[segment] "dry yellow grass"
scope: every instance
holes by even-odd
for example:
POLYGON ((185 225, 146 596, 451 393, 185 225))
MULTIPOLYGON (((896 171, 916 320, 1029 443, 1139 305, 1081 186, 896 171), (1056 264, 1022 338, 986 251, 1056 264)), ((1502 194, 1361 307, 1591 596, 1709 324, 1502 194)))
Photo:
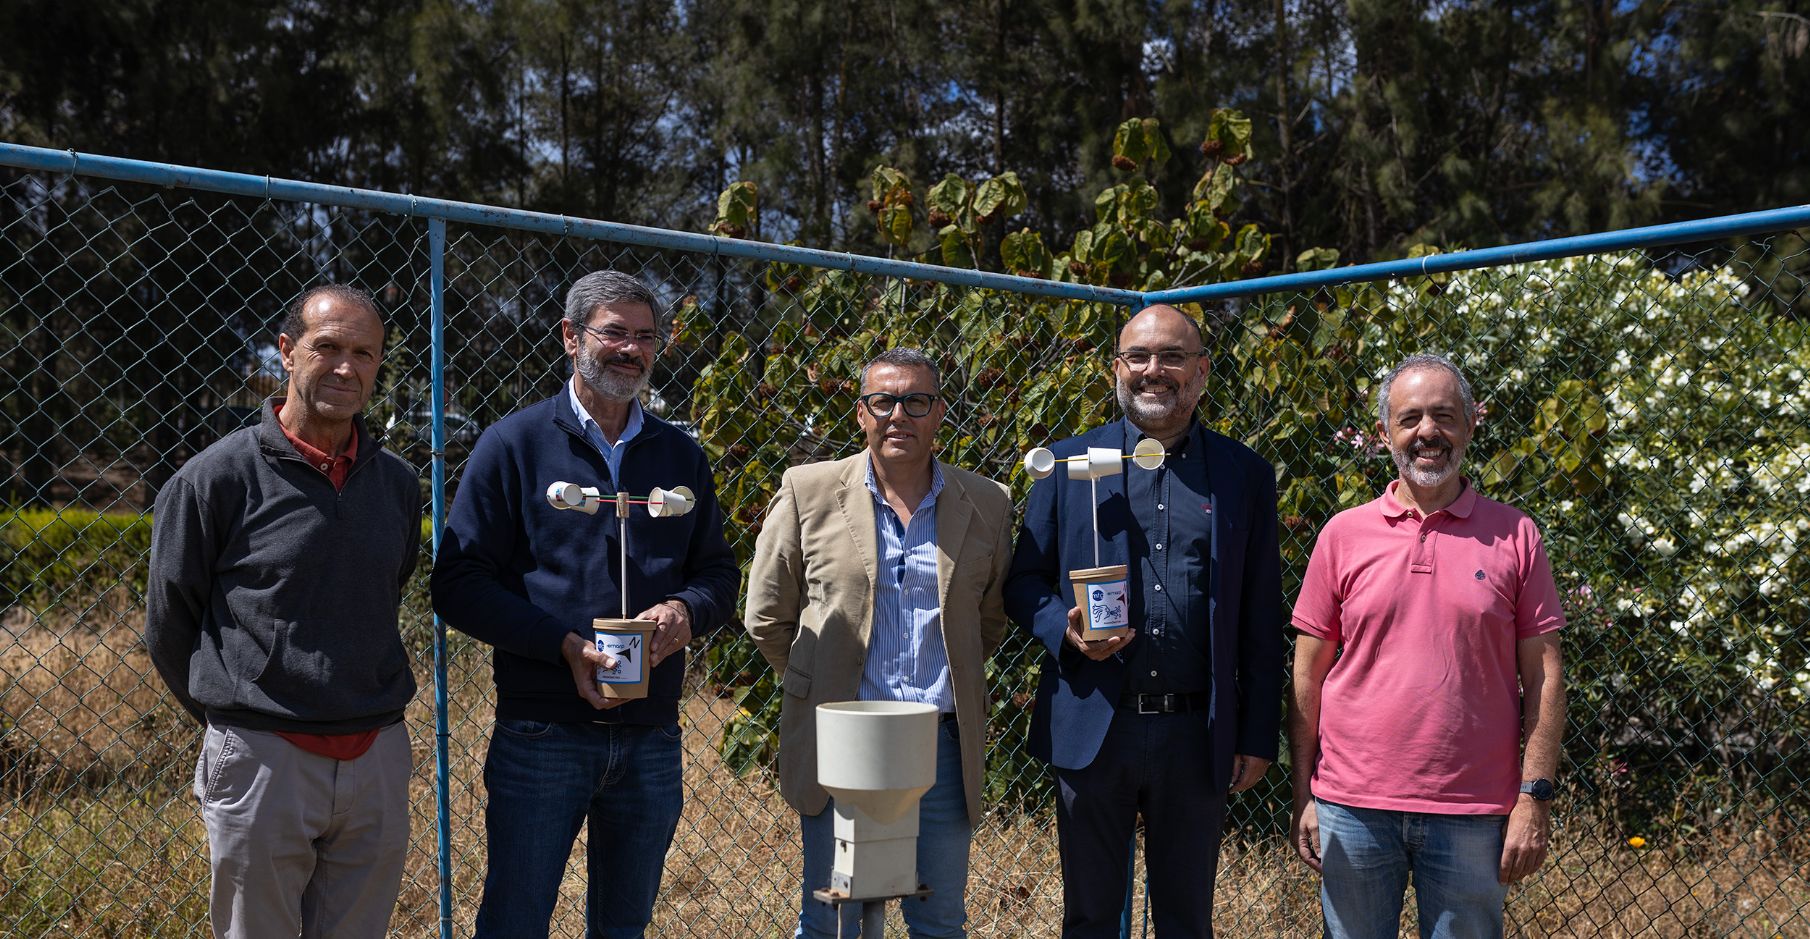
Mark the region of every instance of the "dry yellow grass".
MULTIPOLYGON (((8 723, 0 781, 6 800, 0 831, 0 933, 26 936, 205 936, 206 842, 188 789, 199 732, 168 704, 130 625, 102 632, 32 628, 0 634, 0 700, 8 723)), ((1669 844, 1656 832, 1643 850, 1579 818, 1562 821, 1553 856, 1539 876, 1510 895, 1511 934, 1530 936, 1672 937, 1810 935, 1810 890, 1785 819, 1742 828, 1731 825, 1691 844, 1669 844)), ((777 937, 789 935, 799 887, 795 818, 765 777, 738 779, 720 765, 713 746, 734 706, 704 694, 692 694, 684 709, 688 749, 686 807, 667 867, 653 934, 664 936, 777 937)), ((1060 888, 1053 826, 1047 817, 989 818, 975 835, 969 905, 975 937, 1051 937, 1059 932, 1060 888)), ((488 658, 467 642, 454 642, 450 804, 455 932, 468 935, 484 871, 481 765, 490 725, 488 658)), ((1218 925, 1226 936, 1317 936, 1317 883, 1278 843, 1265 839, 1253 844, 1227 842, 1218 885, 1218 925)), ((436 936, 438 895, 431 693, 424 690, 408 714, 416 760, 413 849, 393 926, 396 936, 436 936)), ((553 935, 582 936, 582 840, 564 884, 553 935)))
POLYGON ((37 624, 17 607, 0 622, 0 718, 6 731, 0 742, 0 766, 9 767, 8 782, 18 775, 51 777, 51 783, 101 783, 125 778, 142 779, 161 772, 176 753, 170 742, 189 721, 168 698, 143 649, 137 629, 123 625, 97 630, 75 625, 54 629, 37 624))

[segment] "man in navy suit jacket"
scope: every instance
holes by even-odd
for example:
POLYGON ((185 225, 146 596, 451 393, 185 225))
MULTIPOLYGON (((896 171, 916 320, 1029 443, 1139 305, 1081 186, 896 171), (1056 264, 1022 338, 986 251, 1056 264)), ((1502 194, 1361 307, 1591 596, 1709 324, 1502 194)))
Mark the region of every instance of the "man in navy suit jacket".
POLYGON ((1090 488, 1059 471, 1032 486, 1005 591, 1008 614, 1046 648, 1031 730, 1031 753, 1051 763, 1058 785, 1058 831, 1064 881, 1063 937, 1117 937, 1124 907, 1131 845, 1137 817, 1143 815, 1151 913, 1158 939, 1210 937, 1213 887, 1227 792, 1243 791, 1260 779, 1277 754, 1284 658, 1274 468, 1247 447, 1202 427, 1194 416, 1209 370, 1197 323, 1171 306, 1157 305, 1138 312, 1122 329, 1112 369, 1124 419, 1052 446, 1058 459, 1103 446, 1129 453, 1142 436, 1159 440, 1169 456, 1154 472, 1131 467, 1098 483, 1099 559, 1097 563, 1090 488), (1067 571, 1115 563, 1128 564, 1131 635, 1090 642, 1083 639, 1067 571))

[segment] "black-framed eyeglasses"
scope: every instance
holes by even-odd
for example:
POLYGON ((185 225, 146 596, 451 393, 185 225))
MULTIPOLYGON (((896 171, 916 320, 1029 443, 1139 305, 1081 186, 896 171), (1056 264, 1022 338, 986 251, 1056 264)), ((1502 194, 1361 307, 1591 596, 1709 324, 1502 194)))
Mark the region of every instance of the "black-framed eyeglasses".
POLYGON ((1114 356, 1132 369, 1143 369, 1154 359, 1162 368, 1169 370, 1178 370, 1184 367, 1194 359, 1205 355, 1204 351, 1189 352, 1175 349, 1153 350, 1134 348, 1121 351, 1114 356))
POLYGON ((912 393, 900 396, 882 392, 874 392, 862 396, 858 399, 872 416, 883 418, 892 416, 896 407, 902 405, 907 416, 915 418, 924 417, 930 412, 938 398, 938 395, 923 393, 912 393))
POLYGON ((570 321, 577 328, 592 335, 602 341, 617 345, 632 344, 639 347, 650 349, 657 355, 666 345, 666 338, 657 332, 650 330, 637 331, 633 332, 614 325, 599 327, 570 321))

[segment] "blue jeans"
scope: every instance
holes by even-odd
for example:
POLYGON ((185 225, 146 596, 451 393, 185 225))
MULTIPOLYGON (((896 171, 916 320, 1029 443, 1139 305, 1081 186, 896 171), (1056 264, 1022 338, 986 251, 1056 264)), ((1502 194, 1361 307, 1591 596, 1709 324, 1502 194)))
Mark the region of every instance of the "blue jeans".
POLYGON ((644 726, 511 720, 497 720, 484 767, 488 867, 473 936, 512 939, 547 936, 570 853, 580 827, 588 821, 586 921, 587 939, 636 939, 644 935, 659 888, 665 855, 672 841, 682 809, 681 746, 678 725, 644 726))
POLYGON ((1420 936, 1424 939, 1499 939, 1503 934, 1503 907, 1508 888, 1498 880, 1506 826, 1506 815, 1453 815, 1362 809, 1316 800, 1323 866, 1322 898, 1326 936, 1336 939, 1395 939, 1399 932, 1404 893, 1411 873, 1415 885, 1420 936))
MULTIPOLYGON (((903 900, 901 911, 911 939, 940 939, 966 936, 964 895, 972 830, 966 806, 957 723, 947 720, 938 726, 936 783, 921 799, 916 869, 920 882, 933 890, 928 898, 903 900)), ((838 939, 838 927, 834 906, 812 898, 812 890, 828 887, 834 854, 834 799, 820 814, 801 817, 804 868, 801 912, 795 936, 811 939, 838 939)), ((842 904, 841 939, 859 938, 861 906, 859 902, 842 904)))

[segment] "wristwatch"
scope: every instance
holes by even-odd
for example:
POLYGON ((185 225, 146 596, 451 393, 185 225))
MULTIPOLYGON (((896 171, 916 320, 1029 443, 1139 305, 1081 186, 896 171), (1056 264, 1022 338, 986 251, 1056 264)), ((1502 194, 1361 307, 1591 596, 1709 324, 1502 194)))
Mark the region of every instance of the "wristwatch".
POLYGON ((1556 790, 1551 780, 1544 778, 1539 778, 1534 780, 1524 781, 1519 786, 1519 793, 1530 795, 1535 801, 1546 802, 1554 798, 1556 790))

